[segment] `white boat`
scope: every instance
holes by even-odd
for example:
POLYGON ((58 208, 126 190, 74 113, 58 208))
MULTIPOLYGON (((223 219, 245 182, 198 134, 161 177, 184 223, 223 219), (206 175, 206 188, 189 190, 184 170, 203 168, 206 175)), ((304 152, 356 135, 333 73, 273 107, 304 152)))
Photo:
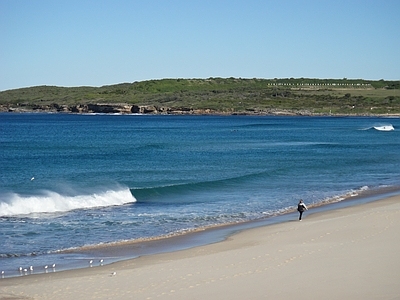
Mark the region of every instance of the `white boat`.
POLYGON ((387 125, 383 126, 374 126, 374 129, 381 131, 390 131, 394 130, 394 127, 391 125, 387 125))

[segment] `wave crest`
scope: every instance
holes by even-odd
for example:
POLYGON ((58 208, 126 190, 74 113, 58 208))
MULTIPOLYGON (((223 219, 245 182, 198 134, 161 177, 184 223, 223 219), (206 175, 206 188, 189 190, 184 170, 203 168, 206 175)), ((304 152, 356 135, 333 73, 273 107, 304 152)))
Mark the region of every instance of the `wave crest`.
POLYGON ((6 216, 27 215, 37 213, 49 213, 64 212, 79 209, 85 209, 99 207, 123 205, 137 201, 128 188, 117 190, 109 190, 97 193, 76 195, 73 196, 65 195, 52 191, 45 191, 40 195, 23 196, 14 192, 8 196, 6 202, 0 200, 0 216, 6 216))

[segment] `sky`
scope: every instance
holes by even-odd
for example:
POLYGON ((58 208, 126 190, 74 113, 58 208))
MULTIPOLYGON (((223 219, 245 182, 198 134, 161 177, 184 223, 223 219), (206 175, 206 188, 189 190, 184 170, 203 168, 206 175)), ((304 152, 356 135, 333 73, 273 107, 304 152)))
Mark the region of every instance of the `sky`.
POLYGON ((0 91, 17 88, 41 85, 70 86, 97 86, 164 78, 202 78, 217 77, 256 78, 342 78, 380 80, 400 80, 400 0, 244 0, 90 0, 0 0, 0 91))

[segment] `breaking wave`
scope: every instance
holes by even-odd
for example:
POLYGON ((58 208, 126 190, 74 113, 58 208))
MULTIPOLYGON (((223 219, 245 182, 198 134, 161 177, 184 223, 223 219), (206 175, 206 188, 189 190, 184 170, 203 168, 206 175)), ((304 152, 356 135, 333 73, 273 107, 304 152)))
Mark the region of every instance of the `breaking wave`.
POLYGON ((114 206, 123 205, 137 201, 128 188, 118 190, 109 190, 91 194, 65 195, 52 191, 44 191, 39 195, 31 195, 27 196, 14 193, 9 194, 2 199, 0 199, 0 216, 11 216, 26 215, 38 213, 50 213, 65 212, 78 209, 87 209, 99 207, 114 206))

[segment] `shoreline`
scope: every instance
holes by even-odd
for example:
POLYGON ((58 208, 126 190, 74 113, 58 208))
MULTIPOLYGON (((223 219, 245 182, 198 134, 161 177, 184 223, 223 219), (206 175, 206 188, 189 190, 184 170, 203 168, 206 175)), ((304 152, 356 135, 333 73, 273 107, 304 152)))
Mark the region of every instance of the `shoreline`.
MULTIPOLYGON (((8 278, 19 278, 34 275, 79 270, 85 269, 89 267, 104 266, 125 261, 138 259, 142 257, 175 252, 182 251, 225 241, 239 232, 289 222, 297 218, 297 212, 295 207, 264 217, 251 220, 228 223, 218 224, 155 237, 145 238, 91 245, 87 245, 76 248, 69 248, 57 251, 47 254, 50 258, 55 256, 55 260, 49 260, 50 263, 48 268, 44 269, 43 266, 34 266, 35 272, 24 272, 18 271, 16 265, 15 270, 6 270, 3 279, 8 278), (50 267, 56 261, 57 268, 50 267), (94 264, 87 264, 92 260, 94 264)), ((343 195, 320 201, 316 203, 308 203, 309 211, 305 214, 318 213, 359 205, 376 201, 395 195, 400 195, 400 186, 387 186, 373 189, 365 189, 361 188, 343 195)))
MULTIPOLYGON (((201 242, 202 246, 210 243, 219 242, 226 239, 235 232, 284 222, 294 214, 297 214, 296 206, 291 209, 287 208, 282 211, 261 218, 230 223, 215 224, 204 227, 172 233, 166 235, 122 241, 117 241, 108 243, 91 245, 85 245, 80 247, 57 251, 57 253, 74 253, 72 252, 83 253, 93 251, 101 251, 101 249, 115 249, 134 246, 136 245, 141 246, 145 245, 146 243, 175 244, 176 241, 190 239, 191 236, 195 236, 201 234, 214 236, 206 233, 211 232, 218 232, 219 239, 215 240, 201 242)), ((308 204, 308 208, 316 212, 340 208, 362 204, 380 200, 391 195, 400 195, 400 186, 389 186, 385 187, 380 187, 373 189, 361 189, 350 192, 341 196, 338 196, 317 202, 317 203, 308 204)), ((181 249, 191 248, 199 246, 185 242, 188 246, 181 249)), ((140 257, 142 255, 135 255, 128 259, 140 257)), ((168 250, 158 252, 170 252, 168 250)))
POLYGON ((314 298, 337 299, 344 297, 349 299, 382 298, 393 298, 400 293, 400 288, 397 283, 400 278, 397 271, 400 266, 400 262, 397 258, 400 247, 400 243, 394 238, 400 228, 400 194, 374 195, 375 199, 367 201, 363 198, 357 199, 345 207, 336 204, 343 204, 344 201, 311 209, 305 216, 303 222, 297 222, 297 214, 286 214, 287 220, 276 223, 236 231, 222 241, 176 251, 147 255, 102 266, 51 273, 0 279, 0 297, 8 297, 12 299, 74 299, 78 298, 93 299, 123 299, 134 297, 140 299, 168 298, 179 299, 219 299, 223 297, 230 299, 259 299, 267 297, 283 298, 296 297, 302 299, 314 298))
POLYGON ((306 110, 297 110, 275 109, 272 111, 244 111, 230 112, 220 111, 198 110, 194 111, 189 109, 180 110, 176 110, 172 112, 151 112, 137 113, 115 112, 80 112, 58 111, 42 109, 36 110, 5 110, 0 109, 0 113, 9 114, 55 114, 78 115, 106 115, 113 116, 117 115, 126 116, 255 116, 253 117, 259 116, 274 117, 284 116, 289 117, 289 116, 306 117, 359 117, 392 118, 400 118, 400 113, 373 114, 368 112, 362 113, 354 113, 350 114, 342 113, 317 113, 306 110))

